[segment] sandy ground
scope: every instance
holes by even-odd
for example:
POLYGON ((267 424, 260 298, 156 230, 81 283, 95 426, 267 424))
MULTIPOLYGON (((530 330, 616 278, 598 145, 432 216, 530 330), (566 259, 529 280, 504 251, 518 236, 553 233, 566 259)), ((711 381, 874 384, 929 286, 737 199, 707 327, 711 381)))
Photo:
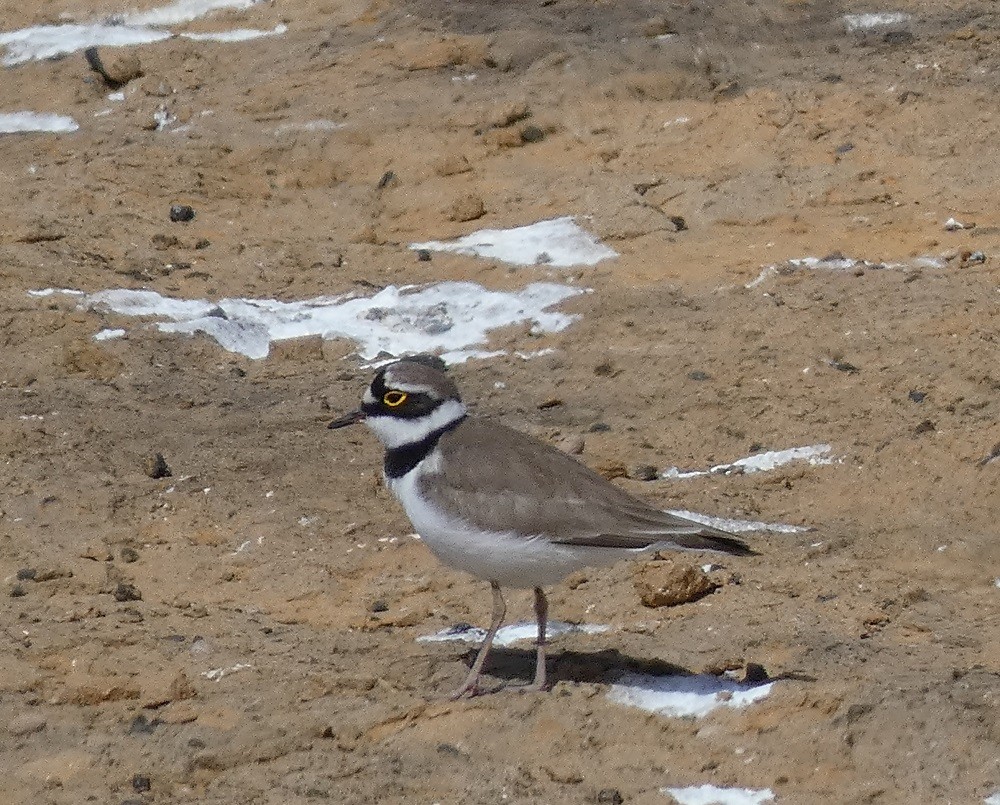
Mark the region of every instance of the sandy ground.
MULTIPOLYGON (((884 9, 805 0, 690 2, 301 1, 219 13, 182 26, 187 32, 288 25, 288 32, 240 45, 175 39, 130 49, 145 74, 126 83, 120 103, 79 54, 4 68, 0 108, 72 114, 79 132, 5 136, 0 147, 0 338, 0 573, 5 598, 0 666, 0 799, 8 803, 601 802, 669 803, 661 787, 711 784, 773 791, 779 803, 976 803, 1000 789, 1000 577, 995 462, 982 463, 999 440, 998 296, 997 9, 989 2, 896 2, 909 23, 849 33, 843 14, 884 9), (365 430, 327 432, 325 422, 355 404, 369 377, 348 341, 279 343, 263 361, 228 353, 209 338, 168 335, 130 319, 80 309, 70 296, 29 297, 32 288, 146 288, 179 298, 265 297, 289 300, 446 279, 471 279, 493 289, 571 280, 594 291, 558 306, 581 317, 562 333, 537 336, 518 326, 495 334, 491 348, 555 352, 468 362, 451 370, 477 411, 563 445, 584 438, 582 460, 612 476, 636 464, 700 469, 763 450, 829 442, 840 464, 792 464, 769 473, 615 482, 666 507, 812 527, 804 533, 747 535, 762 556, 724 562, 714 594, 677 607, 644 607, 635 576, 691 563, 676 557, 585 572, 550 591, 555 618, 611 626, 604 634, 567 634, 552 647, 550 693, 439 701, 467 672, 469 645, 415 640, 455 624, 488 620, 488 586, 436 564, 380 483, 380 447, 365 430), (419 262, 408 243, 571 214, 621 254, 592 268, 521 267, 450 254, 419 262), (778 683, 763 702, 694 719, 666 718, 609 701, 608 689, 625 671, 741 672, 757 663, 778 683), (839 254, 869 264, 809 269, 785 261, 839 254), (175 202, 196 208, 191 223, 168 220, 175 202), (94 342, 102 327, 127 327, 127 338, 94 342), (154 454, 164 455, 172 476, 148 476, 154 454), (177 119, 158 132, 152 117, 162 106, 177 119)), ((35 1, 4 10, 4 29, 122 11, 121 7, 35 1)), ((530 643, 496 651, 489 680, 527 680, 534 667, 530 643)), ((529 596, 511 594, 512 620, 530 616, 529 596)))

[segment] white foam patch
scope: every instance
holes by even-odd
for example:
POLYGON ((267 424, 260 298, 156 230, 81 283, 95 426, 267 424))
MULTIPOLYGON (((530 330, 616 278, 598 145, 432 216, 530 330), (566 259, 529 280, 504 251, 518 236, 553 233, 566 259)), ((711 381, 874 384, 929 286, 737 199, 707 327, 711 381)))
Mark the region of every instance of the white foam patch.
POLYGON ((1000 791, 984 799, 984 805, 1000 805, 1000 791))
POLYGON ((123 20, 128 24, 137 25, 160 26, 160 27, 188 23, 213 12, 221 10, 246 10, 262 0, 176 0, 173 3, 143 12, 137 12, 125 15, 123 20))
POLYGON ((610 700, 616 703, 640 708, 659 715, 675 717, 702 717, 721 707, 741 708, 761 700, 770 694, 775 683, 771 682, 754 686, 745 685, 726 678, 703 674, 699 675, 668 675, 658 676, 635 673, 624 674, 610 689, 608 695, 610 700))
MULTIPOLYGON (((224 349, 257 359, 267 357, 272 341, 318 335, 326 339, 345 338, 355 341, 364 360, 428 352, 442 353, 445 360, 454 363, 483 353, 469 349, 486 343, 491 330, 529 321, 538 332, 559 332, 578 317, 548 310, 552 306, 585 291, 552 283, 533 283, 516 292, 492 291, 472 282, 445 282, 422 287, 388 287, 369 297, 322 297, 296 302, 261 299, 186 300, 171 298, 152 291, 110 290, 83 296, 80 306, 100 312, 167 319, 156 324, 160 331, 185 334, 204 333, 215 339, 224 349)), ((37 296, 48 296, 52 289, 30 292, 37 296)))
POLYGON ((751 473, 769 471, 797 461, 807 461, 810 465, 817 466, 829 465, 842 462, 842 460, 832 455, 832 446, 828 444, 817 444, 801 447, 795 447, 777 451, 767 451, 724 464, 716 465, 706 470, 682 470, 674 466, 663 471, 659 476, 665 479, 683 479, 716 474, 728 475, 738 473, 751 473))
POLYGON ((487 229, 477 231, 454 241, 433 241, 411 244, 410 249, 455 253, 498 260, 515 265, 546 265, 561 267, 583 265, 592 266, 603 260, 617 257, 618 253, 603 244, 594 236, 577 225, 572 217, 567 216, 505 230, 487 229))
POLYGON ((669 513, 683 518, 731 533, 743 533, 761 531, 776 533, 799 533, 809 531, 809 527, 786 524, 716 517, 685 510, 669 510, 669 513))
POLYGON ((163 40, 172 36, 169 32, 149 28, 95 23, 35 26, 7 33, 0 33, 0 47, 7 47, 2 63, 9 66, 32 60, 43 60, 70 53, 90 47, 123 46, 146 44, 163 40))
POLYGON ((680 805, 762 805, 775 799, 774 792, 768 789, 724 788, 709 784, 705 785, 674 788, 667 787, 661 789, 661 793, 669 795, 680 805))
POLYGON ((270 30, 250 29, 234 29, 226 31, 211 33, 182 33, 182 37, 196 41, 205 41, 225 43, 232 43, 248 41, 261 38, 279 35, 287 32, 287 25, 279 24, 270 30))
POLYGON ((789 274, 801 269, 812 270, 824 270, 840 272, 863 270, 904 269, 909 268, 942 269, 948 264, 943 258, 927 255, 915 257, 907 263, 893 262, 876 262, 839 256, 831 256, 824 258, 811 256, 790 259, 783 263, 765 266, 756 278, 743 286, 748 289, 755 288, 772 278, 784 274, 789 274))
MULTIPOLYGON (((487 634, 485 629, 462 624, 438 632, 434 634, 417 637, 418 642, 444 642, 455 641, 473 643, 481 643, 487 634)), ((535 641, 537 637, 537 624, 532 622, 523 622, 501 627, 494 638, 494 645, 505 647, 521 641, 535 641)), ((609 625, 573 624, 558 621, 547 622, 546 635, 547 640, 556 637, 571 633, 586 634, 604 633, 610 630, 609 625)))
POLYGON ((71 117, 64 115, 24 111, 9 113, 0 113, 0 134, 35 132, 54 132, 59 133, 75 131, 79 129, 78 123, 71 117))
POLYGON ((114 329, 104 329, 93 335, 93 340, 100 341, 112 340, 124 337, 127 332, 123 329, 118 328, 114 329))
POLYGON ((275 130, 275 135, 280 135, 292 132, 326 132, 338 130, 346 127, 346 124, 324 119, 320 119, 298 123, 288 123, 279 125, 275 130))
MULTIPOLYGON (((106 21, 80 24, 40 25, 0 34, 0 46, 7 49, 2 61, 6 65, 13 65, 32 60, 43 60, 71 53, 91 47, 114 47, 147 44, 170 38, 173 34, 163 27, 184 24, 221 9, 244 10, 262 0, 178 0, 173 3, 143 12, 121 15, 106 21)), ((215 41, 244 41, 244 39, 223 39, 224 34, 218 34, 215 41)), ((263 32, 266 36, 279 31, 263 32)))
POLYGON ((905 25, 912 18, 909 14, 898 12, 876 12, 844 15, 843 20, 846 30, 852 32, 905 25))

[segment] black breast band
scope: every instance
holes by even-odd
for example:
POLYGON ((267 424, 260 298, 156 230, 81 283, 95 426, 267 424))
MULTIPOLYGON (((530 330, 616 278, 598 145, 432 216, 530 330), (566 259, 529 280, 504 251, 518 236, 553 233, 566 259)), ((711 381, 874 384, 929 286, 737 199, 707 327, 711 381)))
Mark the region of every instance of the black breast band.
POLYGON ((397 448, 388 449, 385 454, 384 463, 384 471, 386 478, 391 479, 401 478, 413 469, 433 451, 444 434, 458 426, 465 418, 464 414, 462 417, 432 432, 422 440, 403 445, 397 448))

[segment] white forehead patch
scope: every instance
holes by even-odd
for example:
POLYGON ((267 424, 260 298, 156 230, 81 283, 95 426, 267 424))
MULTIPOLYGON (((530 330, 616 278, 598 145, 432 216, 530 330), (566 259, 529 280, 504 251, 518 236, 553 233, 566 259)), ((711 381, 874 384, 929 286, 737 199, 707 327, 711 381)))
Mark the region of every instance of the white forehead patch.
POLYGON ((420 383, 407 382, 395 376, 392 368, 388 368, 384 374, 383 379, 386 385, 393 389, 417 394, 421 393, 434 397, 440 397, 441 395, 433 386, 420 383))

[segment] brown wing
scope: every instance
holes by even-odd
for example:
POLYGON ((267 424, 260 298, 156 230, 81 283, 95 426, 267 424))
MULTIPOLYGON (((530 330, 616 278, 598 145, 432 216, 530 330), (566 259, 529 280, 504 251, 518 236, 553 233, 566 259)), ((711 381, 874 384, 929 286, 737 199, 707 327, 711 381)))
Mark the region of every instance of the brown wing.
POLYGON ((540 534, 554 542, 585 546, 624 549, 642 549, 657 545, 684 550, 709 550, 745 556, 754 553, 742 542, 726 532, 666 513, 626 493, 584 465, 556 449, 502 425, 469 417, 457 428, 442 437, 440 445, 444 458, 438 483, 426 483, 422 492, 483 530, 540 534))

